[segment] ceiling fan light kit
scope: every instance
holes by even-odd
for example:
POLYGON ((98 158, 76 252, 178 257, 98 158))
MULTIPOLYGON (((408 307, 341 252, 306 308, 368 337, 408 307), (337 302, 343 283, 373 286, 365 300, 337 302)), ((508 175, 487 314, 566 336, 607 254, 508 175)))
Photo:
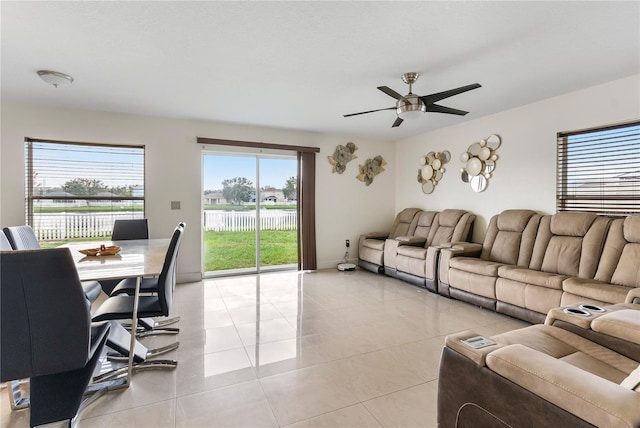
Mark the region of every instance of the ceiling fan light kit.
POLYGON ((403 96, 386 86, 380 86, 376 88, 395 99, 396 99, 396 107, 391 107, 343 115, 347 117, 386 110, 396 110, 397 117, 392 126, 397 127, 406 119, 410 119, 415 118, 426 112, 432 112, 459 115, 462 116, 469 112, 435 104, 439 101, 474 89, 481 88, 480 84, 476 83, 445 91, 428 95, 420 96, 412 93, 412 86, 418 78, 419 74, 415 72, 409 72, 402 75, 403 82, 409 85, 409 93, 403 96))

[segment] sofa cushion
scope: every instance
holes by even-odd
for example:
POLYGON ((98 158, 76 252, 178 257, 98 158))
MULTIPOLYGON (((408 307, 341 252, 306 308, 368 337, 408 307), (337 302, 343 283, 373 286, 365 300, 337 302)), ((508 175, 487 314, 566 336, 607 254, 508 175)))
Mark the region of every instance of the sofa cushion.
POLYGON ((422 211, 417 216, 417 221, 414 236, 424 237, 429 243, 433 234, 433 230, 434 224, 438 221, 436 220, 439 216, 439 213, 435 211, 422 211))
POLYGON ((550 241, 545 252, 542 266, 542 270, 546 272, 557 273, 569 276, 578 276, 582 246, 582 238, 571 236, 553 236, 550 241))
POLYGON ((455 241, 463 241, 467 239, 467 235, 470 229, 470 225, 474 221, 475 217, 470 215, 464 210, 446 209, 440 213, 437 220, 438 226, 435 231, 429 245, 439 245, 455 241))
POLYGON ((363 242, 363 246, 370 249, 381 251, 384 249, 385 244, 385 240, 379 239, 365 239, 363 242))
POLYGON ((487 366, 493 371, 542 398, 572 413, 596 426, 617 427, 627 427, 636 426, 640 422, 640 418, 637 410, 640 405, 640 394, 618 385, 580 368, 528 348, 520 344, 515 344, 495 350, 486 357, 487 366))
POLYGON ((504 333, 491 337, 497 343, 505 345, 512 344, 521 344, 558 359, 566 359, 573 362, 582 369, 590 372, 597 371, 608 380, 615 383, 619 383, 637 367, 638 363, 613 351, 582 337, 560 328, 546 325, 538 324, 504 333), (583 357, 574 356, 576 353, 585 355, 583 357), (598 366, 594 366, 596 359, 598 366))
POLYGON ((625 285, 633 287, 640 287, 640 244, 636 243, 630 243, 625 245, 615 270, 610 281, 615 284, 625 285))
POLYGON ((502 278, 509 279, 523 283, 555 289, 562 289, 562 283, 568 277, 552 273, 544 272, 513 266, 501 266, 498 270, 498 275, 502 278))
POLYGON ((503 265, 500 263, 469 257, 454 257, 449 262, 449 267, 455 269, 480 275, 496 277, 498 276, 498 268, 503 265))
POLYGON ((532 216, 536 213, 532 211, 522 210, 506 210, 498 215, 497 222, 497 226, 499 230, 503 231, 520 233, 524 230, 532 216))
POLYGON ((600 316, 592 321, 591 326, 592 330, 635 343, 640 344, 640 310, 630 309, 622 309, 622 310, 611 312, 600 316))
MULTIPOLYGON (((630 287, 622 286, 594 280, 572 277, 564 280, 562 284, 562 289, 566 292, 589 299, 610 304, 624 302, 630 287)), ((563 305, 571 302, 563 301, 563 305)))
POLYGON ((495 299, 495 286, 497 278, 496 276, 489 276, 453 268, 449 269, 449 279, 452 288, 465 291, 474 295, 486 297, 490 299, 495 299))
POLYGON ((397 255, 412 258, 420 259, 423 261, 426 259, 427 248, 407 245, 402 245, 397 248, 397 255))
MULTIPOLYGON (((496 298, 498 301, 536 312, 542 315, 546 314, 550 310, 560 305, 563 294, 561 290, 526 284, 521 282, 499 277, 496 282, 496 298)), ((501 313, 504 310, 499 307, 498 309, 501 313)), ((512 313, 504 312, 510 315, 512 313)))
POLYGON ((635 243, 640 243, 640 214, 634 214, 626 217, 624 221, 624 237, 628 242, 635 243))
POLYGON ((593 213, 581 212, 559 212, 552 216, 550 225, 551 231, 554 235, 559 235, 577 237, 584 237, 592 224, 596 220, 597 215, 593 213))

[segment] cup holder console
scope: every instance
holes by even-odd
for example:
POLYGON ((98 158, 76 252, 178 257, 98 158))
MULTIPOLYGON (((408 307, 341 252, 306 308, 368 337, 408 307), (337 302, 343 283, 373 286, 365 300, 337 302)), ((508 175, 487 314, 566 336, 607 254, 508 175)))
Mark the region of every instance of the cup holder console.
POLYGON ((585 310, 591 312, 601 313, 607 311, 603 308, 595 305, 589 304, 580 304, 578 307, 583 310, 585 310))
POLYGON ((567 314, 579 316, 587 317, 591 315, 591 313, 584 309, 576 308, 573 307, 563 308, 563 312, 567 314))

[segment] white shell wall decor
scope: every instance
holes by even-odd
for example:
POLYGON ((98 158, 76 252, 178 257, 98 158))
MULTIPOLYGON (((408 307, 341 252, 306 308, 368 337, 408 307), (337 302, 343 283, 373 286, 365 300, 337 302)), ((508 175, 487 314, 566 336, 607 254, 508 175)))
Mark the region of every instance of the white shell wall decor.
POLYGON ((461 170, 461 178, 463 182, 468 183, 475 192, 482 192, 487 188, 489 180, 492 176, 499 156, 495 153, 501 144, 501 140, 500 136, 496 134, 492 134, 487 138, 471 144, 466 151, 461 154, 460 159, 465 165, 461 170))
POLYGON ((430 152, 426 155, 420 158, 421 168, 418 169, 417 181, 421 184, 423 193, 428 194, 432 193, 434 191, 435 187, 442 178, 445 171, 444 165, 450 161, 451 155, 449 151, 444 151, 442 152, 430 152))

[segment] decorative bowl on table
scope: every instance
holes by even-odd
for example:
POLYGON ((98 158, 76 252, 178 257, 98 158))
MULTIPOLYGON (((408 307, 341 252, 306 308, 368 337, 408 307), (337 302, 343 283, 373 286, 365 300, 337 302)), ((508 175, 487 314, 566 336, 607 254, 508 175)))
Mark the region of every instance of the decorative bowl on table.
POLYGON ((79 250, 80 253, 89 256, 102 256, 115 255, 119 253, 121 249, 119 246, 115 245, 113 246, 105 246, 83 250, 79 250))

